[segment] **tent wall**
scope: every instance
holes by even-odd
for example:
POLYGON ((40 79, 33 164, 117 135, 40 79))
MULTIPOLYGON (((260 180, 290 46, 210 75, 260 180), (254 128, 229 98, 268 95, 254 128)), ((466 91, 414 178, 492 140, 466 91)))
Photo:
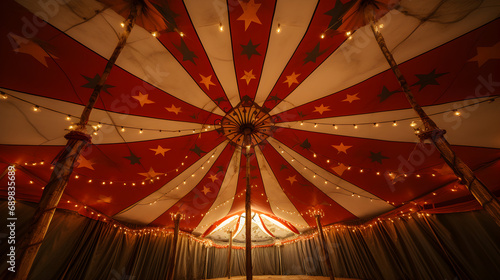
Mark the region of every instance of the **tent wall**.
MULTIPOLYGON (((365 229, 330 228, 326 234, 336 277, 347 277, 367 279, 495 279, 500 273, 500 228, 482 211, 442 214, 421 218, 385 220, 365 229)), ((163 236, 126 234, 109 224, 89 219, 68 211, 57 211, 46 238, 39 252, 29 279, 165 279, 172 241, 172 235, 163 236)), ((254 248, 253 255, 254 275, 282 274, 287 275, 327 275, 316 238, 312 238, 277 247, 254 248), (281 250, 282 261, 280 266, 278 250, 281 250)), ((208 266, 206 266, 207 247, 181 234, 179 241, 179 252, 175 279, 203 279, 206 272, 209 278, 224 277, 226 272, 227 248, 208 248, 208 266)), ((18 203, 16 208, 17 220, 17 241, 25 231, 35 207, 31 204, 18 203)), ((245 250, 233 249, 232 276, 245 275, 245 250)), ((6 220, 6 203, 2 202, 0 206, 0 218, 6 220)), ((7 252, 8 245, 3 234, 0 251, 7 252)), ((1 255, 0 272, 6 269, 5 254, 1 255)))

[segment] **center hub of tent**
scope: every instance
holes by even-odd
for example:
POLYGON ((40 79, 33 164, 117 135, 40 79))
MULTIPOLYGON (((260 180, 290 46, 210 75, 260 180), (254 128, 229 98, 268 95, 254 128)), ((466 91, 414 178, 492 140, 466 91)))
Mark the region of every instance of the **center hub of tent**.
POLYGON ((222 133, 233 143, 239 146, 245 146, 249 145, 253 146, 258 144, 270 136, 274 125, 269 114, 266 112, 259 106, 253 102, 242 102, 225 115, 220 124, 222 133))

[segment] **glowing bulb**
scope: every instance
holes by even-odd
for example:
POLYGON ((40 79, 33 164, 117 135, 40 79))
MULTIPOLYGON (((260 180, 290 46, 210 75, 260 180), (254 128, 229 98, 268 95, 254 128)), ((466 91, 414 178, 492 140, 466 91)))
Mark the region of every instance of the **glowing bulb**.
POLYGON ((378 127, 380 125, 378 123, 374 123, 373 125, 374 127, 378 127))
POLYGON ((336 129, 338 129, 338 127, 334 124, 333 123, 333 128, 336 129))
POLYGON ((279 23, 276 30, 277 33, 280 33, 281 32, 281 28, 279 23))
POLYGON ((33 105, 33 111, 36 112, 40 111, 40 110, 39 106, 35 105, 34 107, 33 105))
POLYGON ((157 36, 157 32, 155 31, 151 33, 153 37, 156 37, 157 36))
POLYGON ((182 32, 179 33, 181 37, 184 37, 184 33, 182 32))
POLYGON ((395 121, 393 121, 393 126, 397 126, 397 122, 395 121))
POLYGON ((353 125, 355 130, 356 129, 359 127, 355 124, 353 125))
POLYGON ((67 121, 70 121, 71 120, 71 116, 69 114, 66 118, 67 121))
POLYGON ((351 31, 347 31, 346 33, 346 37, 347 35, 348 37, 352 34, 351 31))
POLYGON ((219 31, 223 32, 221 31, 223 31, 223 26, 221 22, 219 25, 219 31))
POLYGON ((325 34, 323 32, 320 37, 322 39, 326 38, 325 37, 325 34))
POLYGON ((411 127, 415 127, 417 125, 413 120, 410 125, 411 127))
POLYGON ((6 93, 2 92, 0 92, 0 95, 2 99, 7 99, 8 97, 6 93))
POLYGON ((125 132, 125 129, 122 125, 121 130, 121 132, 125 132))
POLYGON ((139 132, 141 135, 143 132, 143 130, 141 128, 139 132))
POLYGON ((384 26, 385 25, 381 24, 380 23, 379 28, 383 28, 384 26))
POLYGON ((121 27, 124 28, 125 26, 126 25, 122 22, 121 24, 120 22, 121 27))
POLYGON ((460 116, 461 115, 460 111, 456 110, 454 112, 455 117, 456 116, 460 116))

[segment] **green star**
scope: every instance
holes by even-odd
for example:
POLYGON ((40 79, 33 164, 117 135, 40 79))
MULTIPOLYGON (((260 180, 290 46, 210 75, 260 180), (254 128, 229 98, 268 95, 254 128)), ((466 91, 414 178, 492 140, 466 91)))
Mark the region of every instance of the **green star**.
POLYGON ((389 157, 384 156, 380 153, 382 152, 375 153, 370 151, 370 158, 372 162, 377 162, 381 164, 382 164, 382 160, 385 159, 389 159, 389 157))
POLYGON ((387 86, 383 86, 383 88, 381 94, 377 95, 380 97, 380 102, 382 102, 389 98, 391 96, 395 93, 402 92, 399 90, 394 91, 390 91, 385 87, 387 86))
POLYGON ((253 45, 252 41, 250 39, 247 45, 241 45, 243 48, 243 52, 242 50, 241 55, 247 55, 248 59, 249 59, 253 56, 251 55, 258 55, 260 56, 261 54, 257 52, 256 48, 261 44, 259 44, 253 45))
POLYGON ((328 29, 334 30, 338 30, 336 29, 341 26, 342 22, 342 18, 344 15, 351 7, 356 1, 351 1, 346 4, 344 4, 339 0, 337 0, 335 4, 334 8, 325 13, 327 15, 331 16, 332 18, 329 24, 328 29))
POLYGON ((301 147, 305 149, 309 149, 311 146, 311 145, 308 141, 308 139, 307 139, 301 144, 300 145, 301 147))
POLYGON ((201 153, 207 153, 204 151, 199 147, 195 144, 195 147, 192 149, 189 150, 195 153, 199 156, 201 157, 201 153))
POLYGON ((326 52, 326 50, 320 51, 320 44, 318 41, 318 43, 310 52, 306 52, 307 56, 304 60, 304 66, 307 62, 311 62, 316 63, 316 59, 321 55, 326 52))
MULTIPOLYGON (((82 85, 81 87, 93 89, 96 87, 99 82, 101 78, 99 74, 96 74, 93 79, 84 75, 81 75, 88 81, 87 84, 82 85)), ((106 92, 106 93, 111 95, 107 90, 108 88, 112 88, 116 86, 105 84, 104 84, 102 88, 102 91, 106 92)))
POLYGON ((140 161, 141 157, 138 157, 130 151, 130 156, 126 157, 123 158, 125 158, 129 160, 130 160, 130 164, 133 165, 137 163, 137 164, 141 164, 140 161))
POLYGON ((428 74, 416 74, 416 77, 420 80, 411 86, 420 85, 419 92, 428 85, 439 85, 439 84, 436 79, 440 77, 441 76, 448 74, 448 72, 444 73, 435 73, 436 69, 434 69, 428 74))
POLYGON ((195 61, 194 63, 194 58, 198 58, 193 51, 190 50, 185 43, 185 42, 181 37, 181 43, 179 46, 175 45, 176 48, 180 51, 183 56, 183 61, 189 60, 190 61, 196 65, 195 61))

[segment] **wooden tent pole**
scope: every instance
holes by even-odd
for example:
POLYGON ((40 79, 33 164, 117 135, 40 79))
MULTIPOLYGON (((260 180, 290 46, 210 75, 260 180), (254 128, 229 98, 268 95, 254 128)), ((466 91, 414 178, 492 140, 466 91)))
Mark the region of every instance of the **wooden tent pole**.
POLYGON ((251 240, 251 223, 252 219, 251 212, 251 196, 250 173, 250 157, 251 139, 250 132, 246 131, 245 133, 246 151, 246 189, 245 206, 246 220, 245 218, 246 242, 246 280, 252 280, 252 262, 251 245, 252 247, 251 240))
POLYGON ((328 249, 324 235, 323 230, 320 219, 320 215, 315 216, 318 229, 318 234, 320 238, 321 246, 325 261, 325 266, 326 264, 328 272, 331 280, 334 280, 334 275, 330 258, 328 251, 328 249))
POLYGON ((499 201, 482 182, 478 179, 470 168, 455 154, 450 145, 444 137, 445 131, 440 129, 430 117, 426 113, 416 101, 404 76, 401 72, 397 63, 386 45, 385 40, 379 29, 375 24, 373 12, 366 13, 370 23, 371 29, 382 52, 399 82, 407 99, 414 110, 420 118, 425 127, 425 131, 419 134, 419 138, 423 141, 429 139, 439 151, 446 164, 452 169, 457 177, 463 181, 470 192, 497 224, 500 225, 500 205, 499 201))
POLYGON ((19 247, 19 265, 14 279, 19 280, 27 279, 34 260, 43 241, 57 206, 68 182, 75 162, 78 158, 81 152, 91 140, 90 136, 86 134, 86 125, 93 107, 101 91, 112 68, 125 45, 128 37, 134 25, 137 12, 137 7, 132 5, 130 14, 125 23, 125 27, 121 35, 112 55, 108 61, 101 77, 98 83, 94 89, 82 114, 76 130, 69 133, 64 137, 69 140, 65 147, 55 159, 54 169, 48 183, 45 187, 37 209, 34 215, 30 226, 19 247))
POLYGON ((167 280, 173 280, 175 275, 175 268, 177 257, 177 253, 179 229, 179 224, 181 216, 180 214, 176 214, 174 217, 174 230, 173 247, 171 251, 172 253, 167 272, 167 280))
POLYGON ((230 230, 229 233, 229 240, 228 251, 227 268, 227 275, 228 279, 231 279, 231 261, 232 243, 232 230, 230 230))

